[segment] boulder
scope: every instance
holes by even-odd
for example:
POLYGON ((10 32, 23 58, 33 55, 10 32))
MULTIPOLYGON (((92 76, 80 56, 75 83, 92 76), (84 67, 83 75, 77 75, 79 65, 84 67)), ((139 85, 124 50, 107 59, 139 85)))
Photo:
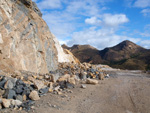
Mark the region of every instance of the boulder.
POLYGON ((3 77, 0 82, 0 88, 3 89, 4 89, 4 86, 7 80, 7 78, 5 77, 3 77))
POLYGON ((32 91, 29 96, 30 99, 33 100, 39 100, 40 98, 37 91, 32 91))
POLYGON ((12 89, 15 85, 10 81, 12 80, 9 80, 5 83, 4 88, 7 89, 12 89))
POLYGON ((19 106, 23 103, 19 100, 11 100, 11 105, 16 106, 14 107, 19 106))
POLYGON ((39 90, 46 87, 43 82, 39 80, 35 80, 34 83, 34 87, 39 90))
POLYGON ((91 84, 95 85, 99 83, 98 82, 97 80, 92 80, 94 79, 87 78, 86 82, 87 84, 91 84))
POLYGON ((39 90, 39 95, 41 96, 47 93, 48 93, 49 89, 49 87, 46 87, 39 90))
POLYGON ((16 98, 16 100, 20 100, 22 103, 23 99, 23 96, 21 95, 17 95, 16 98))
POLYGON ((81 84, 81 88, 86 89, 86 85, 85 84, 81 84))
POLYGON ((76 84, 75 78, 73 77, 69 78, 68 78, 67 82, 74 85, 76 84))
POLYGON ((2 104, 4 108, 9 108, 9 107, 11 104, 11 100, 9 99, 2 99, 2 104))
POLYGON ((101 73, 98 75, 100 80, 104 80, 104 75, 105 74, 101 73))
POLYGON ((58 78, 57 82, 66 81, 70 78, 70 75, 68 74, 66 74, 58 78))
POLYGON ((4 98, 11 99, 15 99, 16 97, 16 92, 14 90, 10 89, 6 89, 4 94, 3 95, 4 98))

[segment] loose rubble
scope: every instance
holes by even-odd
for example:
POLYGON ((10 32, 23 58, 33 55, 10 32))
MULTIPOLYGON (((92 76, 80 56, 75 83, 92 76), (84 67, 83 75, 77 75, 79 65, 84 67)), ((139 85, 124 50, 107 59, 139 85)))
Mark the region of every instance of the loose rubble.
POLYGON ((18 74, 11 74, 8 76, 0 75, 0 93, 1 91, 0 100, 0 109, 7 108, 13 108, 21 110, 22 109, 26 110, 30 110, 34 104, 34 101, 39 100, 41 96, 43 96, 47 94, 47 93, 51 93, 61 95, 65 92, 72 93, 74 93, 69 89, 75 88, 77 84, 81 84, 81 88, 86 89, 86 84, 91 84, 95 85, 99 83, 98 79, 100 80, 104 80, 104 78, 109 78, 109 75, 104 72, 101 68, 91 64, 85 63, 81 64, 67 63, 60 63, 59 66, 58 70, 45 74, 40 74, 22 71, 18 74), (57 77, 59 79, 56 79, 56 75, 57 77))

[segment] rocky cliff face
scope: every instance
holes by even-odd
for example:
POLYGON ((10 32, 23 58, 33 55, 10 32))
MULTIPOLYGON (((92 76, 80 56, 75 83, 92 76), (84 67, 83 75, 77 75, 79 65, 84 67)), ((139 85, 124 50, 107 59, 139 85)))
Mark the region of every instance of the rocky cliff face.
POLYGON ((46 73, 50 71, 56 70, 58 65, 57 50, 55 46, 55 43, 53 39, 53 36, 49 30, 49 29, 45 22, 41 17, 42 15, 38 8, 37 9, 36 4, 29 0, 0 0, 0 69, 4 71, 8 71, 12 72, 16 70, 24 70, 39 73, 46 73))

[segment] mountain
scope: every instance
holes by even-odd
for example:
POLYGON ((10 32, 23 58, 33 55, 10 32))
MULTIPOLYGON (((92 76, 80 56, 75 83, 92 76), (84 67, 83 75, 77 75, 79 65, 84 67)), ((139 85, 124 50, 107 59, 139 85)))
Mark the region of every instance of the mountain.
POLYGON ((106 48, 103 50, 99 50, 89 45, 75 45, 71 47, 68 47, 63 45, 62 47, 64 47, 68 49, 82 62, 89 62, 95 64, 100 64, 98 63, 105 64, 106 64, 112 67, 117 68, 125 69, 136 70, 145 70, 150 68, 150 50, 144 48, 130 41, 126 40, 122 42, 115 46, 114 47, 106 48))
POLYGON ((70 55, 65 53, 55 37, 50 31, 47 24, 46 23, 42 18, 42 14, 38 7, 37 7, 36 3, 32 2, 32 0, 0 0, 0 71, 8 72, 12 73, 16 71, 21 71, 21 70, 34 72, 37 73, 47 73, 50 71, 54 71, 58 69, 58 63, 61 62, 71 62, 71 58, 69 58, 73 56, 70 55))
POLYGON ((71 47, 65 46, 67 45, 62 45, 62 47, 71 51, 75 56, 76 57, 81 61, 79 62, 87 62, 95 64, 96 63, 101 63, 102 61, 101 60, 101 56, 99 54, 99 50, 89 45, 75 45, 71 47))

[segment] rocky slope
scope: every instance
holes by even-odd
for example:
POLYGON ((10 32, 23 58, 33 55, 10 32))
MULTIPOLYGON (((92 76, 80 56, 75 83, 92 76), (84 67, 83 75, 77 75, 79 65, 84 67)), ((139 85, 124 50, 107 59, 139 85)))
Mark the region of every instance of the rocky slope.
POLYGON ((81 62, 89 62, 94 64, 98 64, 101 63, 109 65, 112 67, 126 69, 131 69, 136 70, 140 69, 143 70, 147 69, 146 70, 150 69, 150 50, 148 50, 133 43, 133 42, 126 40, 115 46, 114 47, 106 48, 103 50, 99 50, 92 47, 88 45, 75 45, 71 47, 68 47, 64 45, 62 47, 69 49, 81 62))
POLYGON ((59 62, 72 62, 70 60, 66 60, 67 55, 64 53, 57 40, 49 30, 48 26, 42 18, 42 14, 38 8, 37 7, 35 3, 30 0, 0 0, 0 68, 2 71, 9 72, 13 72, 17 71, 22 70, 30 71, 38 73, 48 73, 49 71, 53 71, 57 69, 58 63, 59 62), (63 56, 63 59, 59 58, 63 56))

